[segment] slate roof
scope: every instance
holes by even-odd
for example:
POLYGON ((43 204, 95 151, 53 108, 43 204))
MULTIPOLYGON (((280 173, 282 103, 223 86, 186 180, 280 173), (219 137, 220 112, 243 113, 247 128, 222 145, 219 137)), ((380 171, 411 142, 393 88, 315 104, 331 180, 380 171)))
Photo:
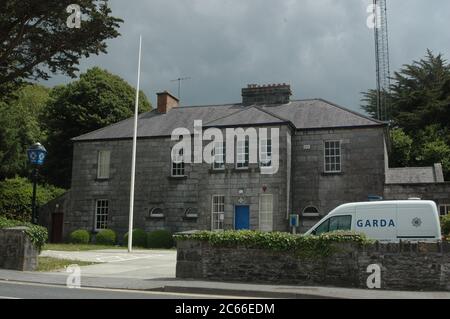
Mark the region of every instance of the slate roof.
MULTIPOLYGON (((279 105, 255 105, 245 106, 241 104, 177 107, 162 115, 155 110, 140 115, 138 122, 138 137, 147 137, 170 136, 174 128, 185 127, 192 132, 194 120, 203 120, 203 127, 218 127, 279 124, 288 124, 299 130, 328 128, 381 126, 386 124, 376 120, 321 99, 291 101, 287 104, 279 105)), ((82 141, 132 138, 133 130, 133 117, 101 129, 73 138, 73 141, 82 141)))
POLYGON ((389 168, 386 173, 386 184, 413 184, 430 183, 434 183, 443 182, 444 180, 442 172, 436 172, 436 167, 407 167, 403 168, 389 168))

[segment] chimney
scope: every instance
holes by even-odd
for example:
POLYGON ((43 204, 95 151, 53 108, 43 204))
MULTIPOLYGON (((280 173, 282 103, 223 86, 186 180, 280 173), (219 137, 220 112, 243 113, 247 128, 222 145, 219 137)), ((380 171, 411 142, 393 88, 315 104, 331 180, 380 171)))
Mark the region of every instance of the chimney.
POLYGON ((261 104, 284 104, 289 103, 292 92, 289 84, 284 83, 282 84, 274 84, 264 85, 250 84, 245 88, 242 89, 242 102, 244 105, 261 104))
POLYGON ((179 99, 177 98, 167 91, 157 93, 157 108, 158 112, 164 114, 169 112, 172 108, 180 106, 179 105, 179 99))

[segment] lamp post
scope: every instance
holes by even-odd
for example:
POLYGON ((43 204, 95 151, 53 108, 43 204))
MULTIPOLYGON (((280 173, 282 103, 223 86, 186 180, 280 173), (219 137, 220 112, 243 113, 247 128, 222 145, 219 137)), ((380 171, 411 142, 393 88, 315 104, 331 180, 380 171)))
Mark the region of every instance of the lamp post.
POLYGON ((46 148, 39 143, 35 143, 27 150, 28 160, 32 164, 33 168, 33 185, 32 208, 32 223, 35 224, 38 222, 36 212, 36 188, 38 172, 38 168, 43 165, 47 154, 46 148))

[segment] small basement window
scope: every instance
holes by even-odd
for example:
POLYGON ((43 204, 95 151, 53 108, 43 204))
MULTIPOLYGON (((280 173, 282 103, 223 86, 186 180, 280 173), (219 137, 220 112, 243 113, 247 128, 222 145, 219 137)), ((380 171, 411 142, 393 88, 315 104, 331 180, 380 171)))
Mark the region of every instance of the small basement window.
POLYGON ((319 212, 317 208, 313 206, 308 206, 303 210, 303 214, 302 215, 306 217, 315 217, 319 216, 319 212))
POLYGON ((163 211, 160 207, 155 207, 150 209, 149 217, 152 218, 163 218, 165 217, 163 211))
POLYGON ((196 208, 190 207, 185 210, 184 217, 188 219, 194 219, 198 218, 198 212, 196 208))

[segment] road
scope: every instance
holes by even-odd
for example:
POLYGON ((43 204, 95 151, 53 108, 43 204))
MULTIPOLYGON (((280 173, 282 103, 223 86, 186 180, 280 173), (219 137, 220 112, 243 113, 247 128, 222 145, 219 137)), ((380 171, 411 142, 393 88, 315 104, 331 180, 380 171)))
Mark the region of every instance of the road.
MULTIPOLYGON (((195 294, 188 294, 172 293, 139 291, 91 288, 70 289, 65 286, 42 284, 0 281, 0 299, 195 299, 228 298, 225 296, 203 295, 195 294)), ((230 296, 229 298, 236 298, 230 296)))

